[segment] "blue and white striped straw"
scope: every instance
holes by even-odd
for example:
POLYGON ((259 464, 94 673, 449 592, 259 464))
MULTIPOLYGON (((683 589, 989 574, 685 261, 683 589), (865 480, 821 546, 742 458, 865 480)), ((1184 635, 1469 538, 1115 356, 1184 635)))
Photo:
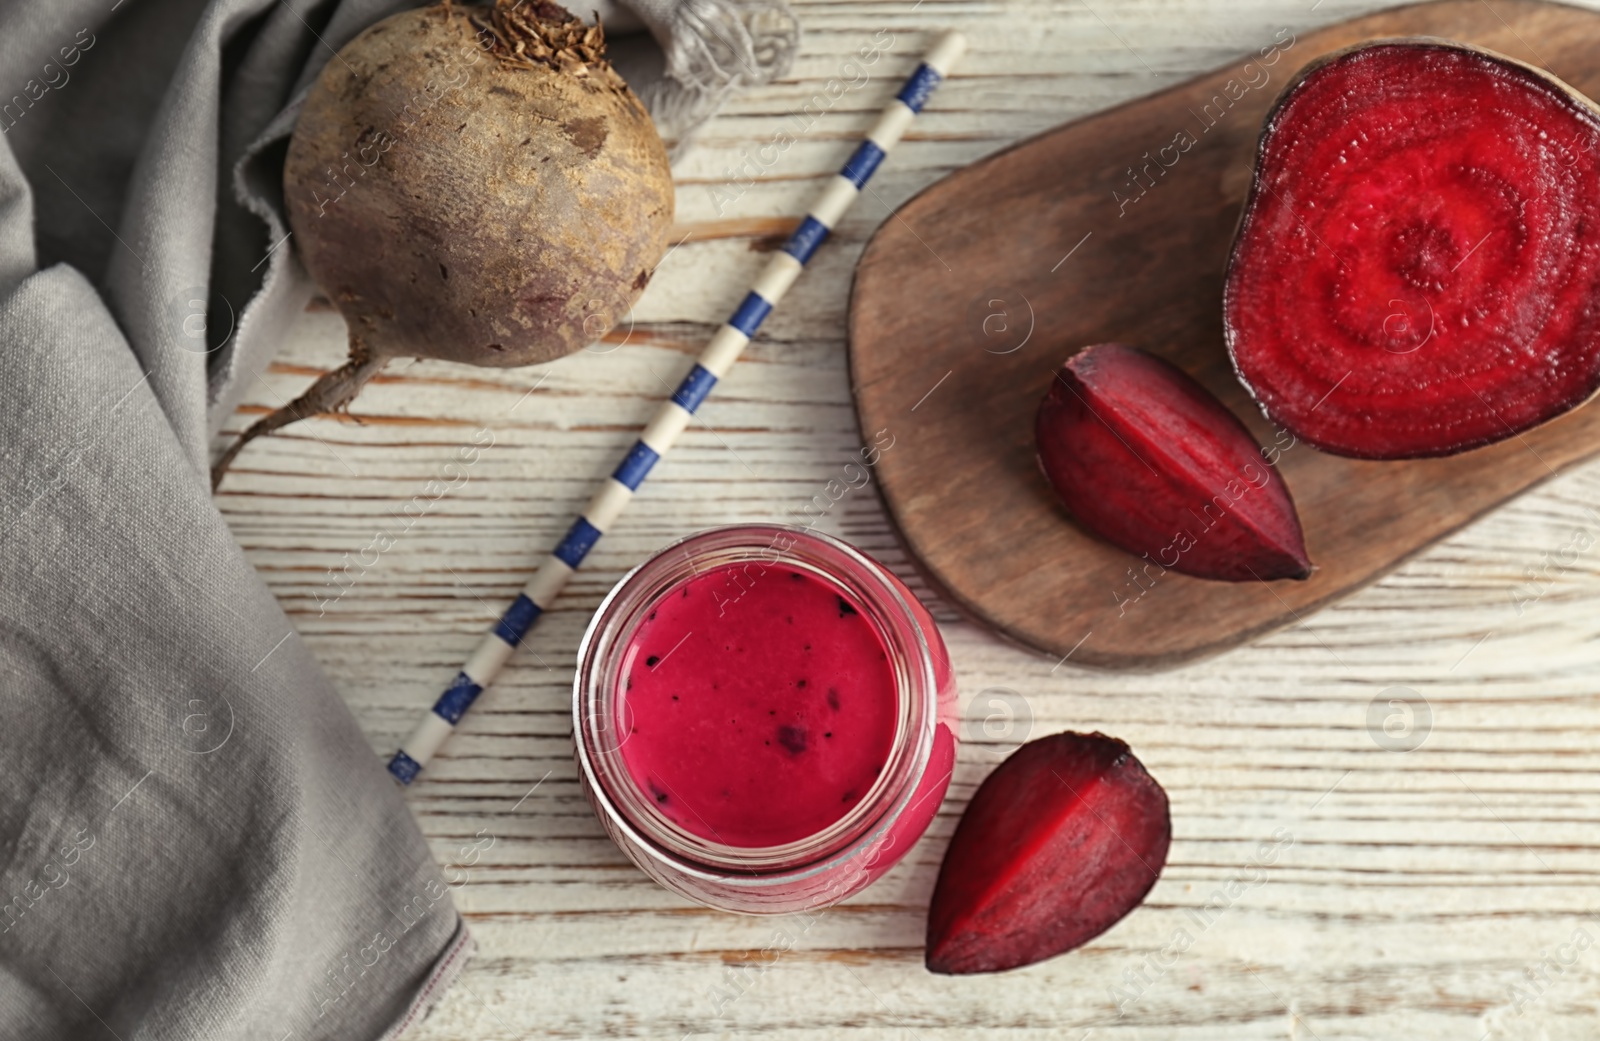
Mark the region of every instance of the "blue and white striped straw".
POLYGON ((556 598, 588 552, 620 514, 651 469, 686 428, 698 406, 732 366, 763 321, 790 288, 808 262, 965 49, 965 39, 957 32, 948 32, 935 44, 837 175, 830 182, 782 250, 775 254, 730 319, 714 334, 699 359, 548 558, 442 694, 428 714, 389 762, 389 772, 403 784, 409 784, 435 755, 484 688, 491 684, 529 629, 556 598))

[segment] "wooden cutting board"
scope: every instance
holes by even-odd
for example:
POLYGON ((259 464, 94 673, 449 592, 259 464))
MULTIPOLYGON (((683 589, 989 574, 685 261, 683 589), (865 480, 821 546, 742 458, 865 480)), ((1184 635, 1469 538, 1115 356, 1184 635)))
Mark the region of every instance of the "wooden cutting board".
POLYGON ((1600 14, 1536 0, 1447 0, 1403 7, 1300 35, 1264 30, 1260 50, 1206 76, 1046 133, 957 172, 920 193, 877 231, 857 266, 849 320, 851 374, 861 429, 895 437, 877 467, 879 487, 901 537, 931 584, 964 612, 1017 642, 1079 665, 1127 669, 1172 667, 1232 648, 1357 590, 1485 512, 1600 449, 1600 407, 1588 406, 1521 437, 1451 458, 1395 462, 1358 461, 1323 454, 1274 430, 1231 372, 1222 339, 1220 301, 1226 256, 1247 188, 1260 124, 1283 84, 1312 58, 1354 43, 1386 36, 1433 35, 1481 45, 1548 69, 1591 97, 1600 97, 1600 14), (1229 584, 1131 569, 1141 562, 1080 529, 1054 498, 1036 464, 1031 432, 1035 410, 1059 363, 1081 346, 1104 341, 1133 343, 1173 360, 1217 394, 1276 455, 1298 506, 1316 573, 1309 581, 1229 584))

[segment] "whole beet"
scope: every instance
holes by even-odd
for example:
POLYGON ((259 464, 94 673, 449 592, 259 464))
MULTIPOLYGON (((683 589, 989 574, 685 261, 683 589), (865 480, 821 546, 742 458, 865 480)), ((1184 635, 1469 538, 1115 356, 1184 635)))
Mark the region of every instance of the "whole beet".
POLYGON ((290 141, 284 175, 285 201, 294 242, 304 266, 347 321, 351 354, 346 364, 318 379, 299 399, 260 420, 241 436, 213 468, 214 487, 245 443, 306 416, 343 409, 391 357, 422 357, 499 368, 551 361, 595 341, 633 306, 663 253, 674 210, 673 187, 665 147, 642 104, 605 60, 602 28, 585 25, 554 3, 499 0, 493 7, 438 5, 402 12, 370 27, 329 61, 307 98, 290 141))

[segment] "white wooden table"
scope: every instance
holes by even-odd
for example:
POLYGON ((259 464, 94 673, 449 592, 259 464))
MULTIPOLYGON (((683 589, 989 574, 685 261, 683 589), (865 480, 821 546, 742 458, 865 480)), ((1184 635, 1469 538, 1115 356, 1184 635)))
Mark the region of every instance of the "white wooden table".
MULTIPOLYGON (((780 959, 759 955, 786 923, 702 911, 649 883, 607 840, 576 787, 568 710, 574 649, 591 610, 623 571, 669 540, 716 523, 781 520, 818 492, 859 443, 844 370, 844 319, 851 270, 866 238, 894 206, 947 172, 1025 136, 1223 64, 1273 39, 1380 7, 1375 3, 1194 0, 808 2, 796 3, 807 36, 791 76, 737 98, 677 166, 679 239, 638 307, 631 337, 538 370, 499 371, 399 363, 360 397, 351 420, 308 421, 245 452, 220 501, 234 530, 384 756, 392 750, 615 461, 939 27, 962 27, 973 48, 865 196, 560 601, 408 798, 443 864, 480 832, 496 840, 456 897, 481 945, 476 960, 417 1035, 419 1041, 561 1037, 971 1038, 1000 1035, 1106 1039, 1597 1038, 1600 1028, 1600 924, 1600 724, 1600 484, 1600 467, 1574 470, 1453 538, 1373 588, 1257 645, 1182 671, 1140 677, 1082 673, 1006 645, 934 603, 974 720, 999 687, 1016 693, 1024 718, 964 746, 948 800, 928 836, 883 881, 806 929, 780 959), (1001 977, 938 978, 921 967, 925 908, 944 846, 972 788, 1028 730, 1100 729, 1128 740, 1171 797, 1175 836, 1166 872, 1143 907, 1082 951, 1001 977), (721 214, 712 194, 745 149, 764 142, 881 29, 894 34, 893 50, 721 214), (329 569, 362 550, 483 425, 496 445, 341 597, 318 612, 329 569), (1368 728, 1370 704, 1426 699, 1432 730, 1412 752, 1383 750, 1368 728), (1279 845, 1270 867, 1259 863, 1262 842, 1279 845)), ((344 355, 338 316, 307 313, 250 406, 270 408, 344 355)), ((822 524, 911 575, 872 490, 843 499, 822 524)))

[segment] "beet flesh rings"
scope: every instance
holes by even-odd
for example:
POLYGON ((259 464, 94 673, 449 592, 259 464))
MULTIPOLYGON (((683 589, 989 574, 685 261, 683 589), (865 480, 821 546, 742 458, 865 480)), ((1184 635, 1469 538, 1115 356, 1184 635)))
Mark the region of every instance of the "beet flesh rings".
POLYGON ((1507 438, 1578 406, 1600 383, 1600 109, 1556 80, 1510 59, 1442 41, 1407 40, 1376 43, 1338 54, 1309 69, 1281 98, 1263 130, 1252 187, 1230 262, 1224 300, 1225 332, 1236 370, 1271 419, 1318 448, 1341 455, 1385 459, 1446 455, 1507 438))

